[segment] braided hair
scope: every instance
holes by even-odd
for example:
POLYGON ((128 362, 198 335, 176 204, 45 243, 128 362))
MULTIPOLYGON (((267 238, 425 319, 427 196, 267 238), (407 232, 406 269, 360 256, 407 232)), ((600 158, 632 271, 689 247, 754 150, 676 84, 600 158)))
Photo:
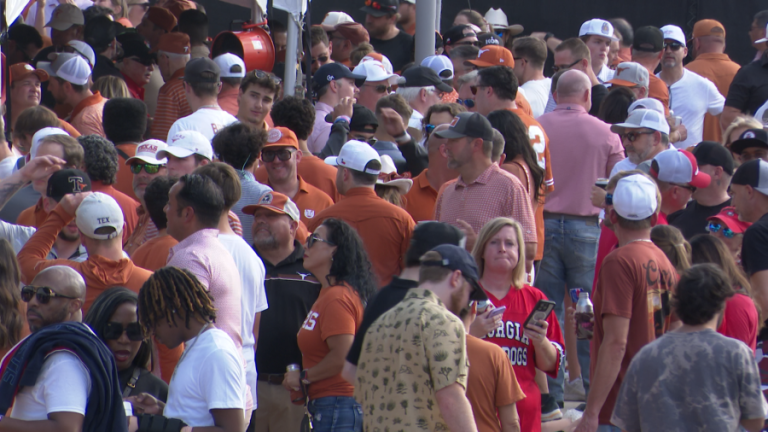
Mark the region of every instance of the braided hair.
POLYGON ((212 297, 192 272, 174 267, 165 267, 154 272, 141 288, 138 298, 139 321, 144 331, 149 335, 159 321, 165 318, 170 325, 176 325, 176 317, 183 316, 186 328, 189 328, 190 319, 193 317, 203 323, 210 321, 215 323, 216 313, 212 297))

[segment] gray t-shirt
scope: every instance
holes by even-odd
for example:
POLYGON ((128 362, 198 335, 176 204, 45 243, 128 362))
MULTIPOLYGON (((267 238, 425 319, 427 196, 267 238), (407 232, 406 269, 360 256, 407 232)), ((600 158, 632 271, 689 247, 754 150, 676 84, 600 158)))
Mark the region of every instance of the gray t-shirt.
POLYGON ((768 408, 762 393, 758 367, 751 349, 742 342, 721 335, 710 329, 692 333, 671 332, 645 346, 633 359, 625 377, 610 422, 628 432, 641 431, 738 431, 740 420, 763 418, 768 408))

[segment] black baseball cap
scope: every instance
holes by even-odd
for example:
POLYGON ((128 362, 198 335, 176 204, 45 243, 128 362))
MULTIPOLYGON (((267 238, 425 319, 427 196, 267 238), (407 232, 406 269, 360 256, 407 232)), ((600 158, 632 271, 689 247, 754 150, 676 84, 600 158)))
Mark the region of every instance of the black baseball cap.
POLYGON ((184 71, 184 81, 190 83, 209 83, 214 84, 220 82, 220 68, 214 61, 207 57, 191 59, 187 64, 184 71))
POLYGON ((742 133, 738 139, 731 143, 729 148, 732 152, 740 155, 745 148, 756 147, 768 148, 768 133, 763 129, 748 129, 742 133))
POLYGON ((121 45, 122 51, 117 60, 121 60, 127 58, 131 58, 147 66, 156 62, 156 54, 152 53, 145 40, 142 36, 135 32, 119 34, 116 38, 121 45))
POLYGON ((364 106, 359 104, 354 104, 353 109, 353 113, 350 124, 350 131, 375 133, 379 124, 375 115, 371 110, 364 106))
POLYGON ((729 175, 733 175, 734 169, 734 162, 731 152, 722 145, 716 142, 708 141, 703 141, 696 146, 692 152, 699 167, 703 165, 709 165, 722 167, 724 171, 729 175))
POLYGON ((443 34, 443 40, 445 45, 451 45, 464 38, 473 36, 477 37, 476 33, 470 25, 461 24, 452 27, 443 34))
POLYGON ((481 138, 486 141, 491 141, 493 138, 493 128, 487 118, 480 113, 464 112, 456 115, 452 121, 449 128, 434 134, 441 138, 452 139, 465 137, 476 138, 481 138))
POLYGON ((659 28, 652 26, 647 26, 636 29, 634 35, 632 49, 639 51, 656 53, 662 51, 664 40, 664 34, 659 28))
POLYGON ((456 245, 448 244, 442 244, 430 250, 439 253, 441 260, 421 260, 421 266, 433 266, 447 268, 451 270, 457 270, 461 271, 463 277, 469 282, 473 289, 469 296, 469 300, 480 300, 478 301, 488 300, 488 298, 478 283, 479 278, 479 274, 477 266, 473 258, 465 248, 456 245))
POLYGON ((320 67, 314 74, 312 77, 315 91, 316 91, 329 84, 331 81, 345 78, 354 79, 356 87, 361 87, 366 80, 366 76, 355 74, 346 66, 340 63, 330 63, 320 67))
POLYGON ((46 192, 46 196, 57 202, 61 200, 65 195, 75 193, 91 191, 91 181, 88 175, 82 171, 74 169, 63 169, 53 173, 48 181, 46 192))
POLYGON ((431 221, 424 221, 417 224, 412 233, 409 247, 409 251, 415 252, 413 255, 421 256, 436 247, 443 244, 448 244, 463 247, 465 242, 466 237, 463 232, 456 227, 443 222, 431 221))
POLYGON ((360 10, 375 17, 391 16, 397 13, 399 5, 399 0, 366 0, 364 5, 360 10))
POLYGON ((484 47, 488 45, 501 45, 501 38, 495 34, 488 32, 477 34, 478 42, 479 40, 480 47, 484 47))
POLYGON ((731 181, 731 184, 740 185, 747 185, 751 187, 764 195, 768 195, 768 162, 766 162, 761 159, 755 159, 742 164, 738 168, 731 181))
POLYGON ((425 66, 413 66, 404 71, 398 81, 398 85, 402 88, 413 87, 425 87, 434 86, 439 90, 445 92, 453 92, 453 87, 443 82, 436 72, 430 68, 425 66))

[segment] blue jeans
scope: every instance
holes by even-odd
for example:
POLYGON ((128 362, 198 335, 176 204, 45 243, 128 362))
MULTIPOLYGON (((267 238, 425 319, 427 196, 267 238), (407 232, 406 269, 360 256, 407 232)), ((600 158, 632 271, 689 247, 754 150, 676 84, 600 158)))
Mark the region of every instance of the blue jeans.
POLYGON ((621 432, 623 431, 619 428, 613 425, 599 425, 597 431, 598 432, 621 432))
MULTIPOLYGON (((544 254, 535 284, 548 298, 556 303, 555 311, 562 328, 564 328, 564 300, 566 288, 582 288, 591 293, 593 282, 600 228, 596 218, 592 221, 565 216, 549 217, 545 213, 545 239, 544 254)), ((582 370, 582 377, 585 390, 589 390, 590 340, 577 341, 579 363, 582 370)), ((548 377, 550 394, 559 402, 563 401, 563 365, 556 379, 548 377)))
POLYGON ((314 432, 361 432, 363 428, 362 418, 363 414, 361 405, 352 397, 342 396, 338 397, 329 396, 308 401, 308 409, 313 418, 314 432))

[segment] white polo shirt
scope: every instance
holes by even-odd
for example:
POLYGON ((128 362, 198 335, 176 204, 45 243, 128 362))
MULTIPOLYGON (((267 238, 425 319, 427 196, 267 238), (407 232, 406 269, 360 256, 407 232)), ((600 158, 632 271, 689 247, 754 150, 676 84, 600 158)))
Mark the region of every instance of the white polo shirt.
POLYGON ((719 115, 723 110, 725 99, 719 92, 716 86, 710 80, 684 68, 682 78, 669 87, 670 103, 670 109, 674 111, 675 116, 681 116, 683 125, 687 128, 687 139, 681 142, 674 143, 675 148, 682 149, 696 145, 702 141, 703 135, 703 123, 706 112, 714 116, 719 115))
POLYGON ((202 107, 190 115, 179 119, 170 128, 166 142, 171 142, 171 138, 178 132, 191 130, 199 132, 209 140, 212 140, 215 134, 222 129, 230 124, 238 121, 238 119, 225 111, 220 109, 202 107))

